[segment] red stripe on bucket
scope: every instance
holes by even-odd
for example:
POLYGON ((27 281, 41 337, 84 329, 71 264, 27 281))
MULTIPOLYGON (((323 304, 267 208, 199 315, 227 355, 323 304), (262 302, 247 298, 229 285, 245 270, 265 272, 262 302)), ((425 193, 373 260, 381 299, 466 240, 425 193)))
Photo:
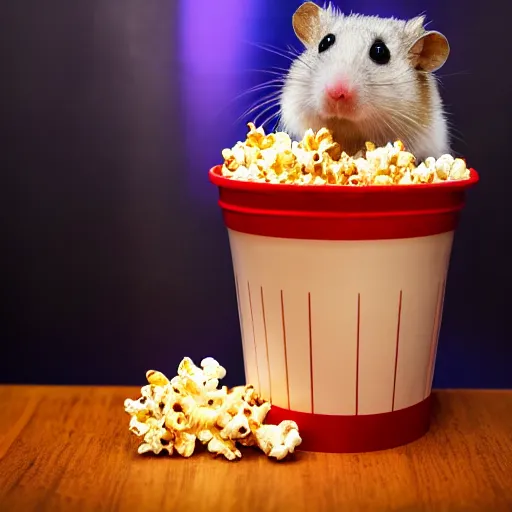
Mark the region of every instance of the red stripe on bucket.
POLYGON ((311 298, 311 294, 312 293, 308 292, 308 313, 309 335, 309 349, 310 371, 310 384, 311 406, 311 412, 314 413, 314 385, 313 362, 313 348, 312 331, 311 298))
POLYGON ((284 301, 283 290, 281 290, 281 312, 282 318, 283 340, 284 352, 285 368, 286 378, 287 400, 288 408, 290 408, 290 392, 289 385, 288 368, 287 345, 286 331, 285 320, 285 316, 284 301))
POLYGON ((391 410, 394 411, 395 407, 396 383, 398 364, 399 349, 400 333, 401 316, 402 308, 402 291, 401 289, 399 297, 397 328, 396 342, 395 361, 394 371, 393 390, 392 406, 391 410))
POLYGON ((356 342, 357 344, 356 348, 357 352, 356 357, 356 393, 355 414, 358 415, 359 409, 359 367, 360 345, 360 293, 358 293, 357 310, 357 338, 356 342))
POLYGON ((222 209, 226 226, 233 230, 250 234, 275 237, 302 239, 341 240, 368 240, 408 238, 433 235, 454 230, 457 226, 460 210, 464 207, 466 190, 478 182, 478 174, 473 169, 468 180, 419 185, 400 185, 355 187, 331 185, 289 185, 239 181, 221 176, 221 166, 216 166, 209 171, 210 181, 219 187, 219 204, 222 209))
POLYGON ((284 420, 291 420, 297 423, 302 442, 298 449, 302 451, 307 451, 333 453, 357 453, 388 449, 407 444, 423 436, 429 430, 431 394, 426 399, 410 407, 380 414, 360 415, 330 415, 314 414, 292 411, 273 406, 265 419, 265 423, 272 424, 278 424, 284 420))
POLYGON ((269 392, 270 400, 272 400, 272 391, 271 374, 269 358, 268 342, 267 325, 265 312, 264 297, 263 287, 260 287, 261 301, 262 311, 264 330, 265 341, 266 357, 269 385, 269 392))

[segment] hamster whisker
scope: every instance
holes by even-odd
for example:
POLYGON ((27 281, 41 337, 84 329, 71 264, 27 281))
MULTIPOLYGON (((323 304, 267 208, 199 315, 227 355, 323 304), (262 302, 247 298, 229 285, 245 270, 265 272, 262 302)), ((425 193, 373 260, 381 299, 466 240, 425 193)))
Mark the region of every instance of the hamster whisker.
POLYGON ((292 50, 276 47, 277 46, 267 45, 270 49, 274 50, 280 54, 281 54, 282 52, 283 56, 287 57, 289 56, 293 58, 291 59, 294 59, 300 56, 300 52, 296 51, 298 50, 290 51, 292 50))
MULTIPOLYGON (((396 138, 402 140, 407 147, 410 147, 412 142, 411 135, 411 125, 416 125, 421 132, 425 128, 422 126, 414 119, 390 109, 379 107, 379 113, 375 107, 371 107, 372 113, 372 117, 378 117, 380 113, 380 119, 382 123, 388 127, 391 132, 394 132, 396 138)), ((382 134, 384 133, 381 125, 382 134)))
POLYGON ((283 51, 267 47, 264 45, 256 43, 252 43, 250 42, 248 43, 260 49, 279 56, 284 58, 292 62, 293 62, 295 56, 291 56, 286 53, 283 51))
POLYGON ((275 66, 274 65, 271 69, 280 71, 284 74, 282 75, 285 76, 285 74, 289 72, 289 69, 275 66))
POLYGON ((387 124, 397 133, 397 137, 402 140, 404 144, 408 142, 410 138, 409 133, 409 127, 407 122, 404 123, 402 118, 398 116, 394 117, 387 117, 387 124))
POLYGON ((374 101, 380 101, 379 108, 385 111, 387 111, 393 114, 397 113, 402 114, 404 113, 402 111, 404 106, 409 107, 409 110, 414 114, 421 113, 424 109, 424 107, 419 106, 416 102, 403 99, 397 99, 395 96, 380 94, 374 97, 374 101))
POLYGON ((275 50, 279 52, 283 52, 293 57, 297 57, 300 53, 295 49, 289 45, 287 45, 287 49, 284 49, 274 45, 268 44, 264 44, 265 47, 275 50))
POLYGON ((250 106, 247 110, 243 112, 238 120, 239 122, 243 118, 249 116, 262 107, 271 104, 271 106, 279 103, 280 95, 279 93, 271 93, 262 99, 252 106, 250 106))
MULTIPOLYGON (((444 113, 445 117, 452 117, 456 114, 455 113, 447 109, 451 109, 453 106, 449 104, 445 103, 444 106, 443 111, 443 115, 444 113)), ((452 120, 448 119, 447 121, 450 125, 451 121, 452 120)))
POLYGON ((289 44, 288 43, 287 47, 290 53, 296 56, 300 55, 300 51, 291 45, 289 44))
POLYGON ((269 80, 269 81, 258 84, 250 88, 234 97, 230 102, 231 103, 249 94, 262 91, 266 89, 275 89, 276 93, 281 91, 281 88, 284 83, 277 80, 269 80))
POLYGON ((271 48, 267 48, 263 46, 260 46, 261 49, 268 51, 284 58, 288 60, 293 63, 293 62, 298 61, 302 63, 306 67, 311 70, 314 70, 309 63, 304 60, 303 55, 299 54, 294 54, 285 50, 275 49, 271 48))
MULTIPOLYGON (((281 111, 280 108, 277 112, 268 117, 259 125, 265 127, 265 125, 274 119, 279 119, 280 114, 281 115, 281 111)), ((274 130, 269 130, 266 129, 264 130, 268 132, 267 133, 274 130)), ((277 121, 276 124, 277 125, 279 121, 277 121)))
POLYGON ((396 130, 397 138, 403 142, 406 148, 410 149, 422 135, 420 135, 426 133, 424 129, 415 129, 410 126, 407 121, 403 121, 399 118, 393 118, 395 119, 388 118, 389 124, 396 130))
POLYGON ((248 115, 252 113, 253 109, 256 109, 266 105, 271 101, 280 97, 280 91, 274 91, 270 93, 263 96, 263 97, 259 98, 250 106, 248 108, 244 115, 248 115))
MULTIPOLYGON (((368 135, 368 140, 380 140, 383 134, 384 129, 381 125, 371 122, 367 121, 362 123, 364 130, 368 135)), ((371 115, 374 115, 373 110, 371 115)))
POLYGON ((418 122, 417 118, 399 112, 393 111, 388 111, 389 116, 388 119, 395 122, 400 124, 400 125, 404 124, 404 126, 416 127, 421 132, 425 131, 428 127, 418 122))
MULTIPOLYGON (((263 82, 260 84, 256 84, 255 87, 262 85, 271 84, 275 85, 276 89, 278 87, 282 89, 284 89, 287 84, 287 80, 283 77, 284 78, 277 78, 273 80, 263 82)), ((294 79, 295 83, 300 84, 306 86, 310 85, 309 84, 308 80, 304 77, 297 77, 295 78, 294 79)))
MULTIPOLYGON (((456 128, 452 121, 448 119, 446 122, 447 122, 447 126, 452 130, 455 131, 461 135, 462 135, 462 132, 456 128)), ((446 116, 446 113, 445 114, 446 116)))
POLYGON ((264 82, 260 84, 257 84, 249 89, 247 90, 252 91, 256 91, 260 89, 269 87, 278 88, 284 85, 284 81, 280 79, 277 79, 265 82, 264 82))
POLYGON ((406 71, 398 74, 390 79, 386 82, 374 81, 368 81, 367 84, 371 86, 392 86, 396 85, 412 83, 417 81, 416 77, 405 80, 400 79, 409 73, 407 69, 406 71))
POLYGON ((411 113, 413 114, 402 112, 398 112, 393 110, 388 112, 396 117, 415 125, 419 128, 427 129, 428 128, 417 120, 421 116, 422 110, 417 110, 411 113))
POLYGON ((449 126, 448 130, 449 134, 449 138, 453 141, 455 141, 459 142, 463 145, 467 147, 467 141, 461 137, 458 136, 453 133, 451 128, 449 126))
MULTIPOLYGON (((235 103, 242 98, 250 94, 254 94, 268 89, 270 90, 275 89, 271 92, 277 96, 282 93, 282 88, 284 85, 284 80, 272 79, 273 80, 266 81, 249 88, 229 99, 226 103, 220 110, 223 111, 235 103)), ((258 102, 270 97, 270 95, 262 97, 255 98, 258 102)), ((238 119, 238 121, 243 117, 243 113, 238 119)), ((257 104, 256 103, 252 103, 251 107, 257 104)))
MULTIPOLYGON (((395 122, 390 118, 385 116, 381 116, 380 119, 382 122, 390 131, 395 133, 395 137, 402 140, 405 144, 407 139, 406 134, 402 131, 402 127, 400 123, 395 122)), ((383 136, 385 132, 383 126, 372 122, 370 130, 371 128, 374 132, 376 128, 379 138, 383 136)), ((372 107, 372 117, 377 117, 378 113, 376 108, 372 107)))
MULTIPOLYGON (((256 72, 260 71, 263 73, 268 73, 276 77, 275 79, 267 81, 268 82, 261 82, 264 83, 271 83, 269 82, 280 83, 281 85, 285 85, 287 80, 286 79, 286 75, 281 73, 273 72, 266 70, 263 69, 259 70, 255 69, 256 72)), ((293 79, 300 83, 309 84, 308 80, 304 77, 298 76, 293 79)))
POLYGON ((438 79, 442 79, 447 77, 460 76, 468 76, 472 74, 471 71, 467 70, 467 71, 454 72, 454 73, 441 74, 431 75, 438 79))
POLYGON ((246 92, 254 92, 263 89, 272 87, 277 88, 285 84, 284 80, 280 79, 271 79, 273 80, 266 81, 259 84, 257 84, 249 88, 246 92))
POLYGON ((307 62, 304 60, 303 56, 297 56, 295 60, 301 63, 310 70, 313 71, 313 69, 311 65, 307 62))
MULTIPOLYGON (((263 73, 264 73, 283 78, 284 81, 285 75, 286 74, 282 72, 278 72, 271 69, 250 69, 246 71, 252 72, 263 73)), ((280 68, 278 69, 282 69, 286 72, 287 72, 284 68, 280 68)))
POLYGON ((393 82, 389 82, 371 83, 373 82, 367 83, 368 86, 373 87, 378 87, 385 86, 387 87, 392 86, 403 85, 416 82, 416 79, 410 79, 412 80, 397 81, 393 82))
MULTIPOLYGON (((410 70, 408 69, 407 69, 403 71, 390 78, 387 82, 392 83, 400 79, 405 75, 409 74, 410 70)), ((369 80, 367 83, 374 84, 379 84, 383 82, 369 80)))
MULTIPOLYGON (((253 94, 259 92, 269 89, 275 89, 272 93, 278 94, 282 91, 281 90, 278 85, 267 85, 263 86, 258 86, 245 91, 234 97, 232 101, 236 101, 249 94, 253 94)), ((266 99, 266 97, 262 98, 258 98, 258 101, 262 99, 266 99)))
POLYGON ((450 138, 459 142, 466 146, 467 146, 467 142, 466 141, 463 137, 463 133, 455 127, 453 123, 449 120, 446 120, 446 123, 448 130, 450 138))
POLYGON ((365 129, 368 130, 368 133, 371 134, 370 140, 380 141, 384 141, 386 137, 386 133, 392 132, 396 133, 398 139, 401 135, 399 137, 400 130, 397 131, 387 120, 381 117, 380 123, 372 123, 370 122, 366 123, 365 129))
POLYGON ((278 106, 279 106, 279 102, 274 102, 274 103, 270 105, 261 112, 253 119, 253 122, 256 126, 258 119, 260 119, 263 114, 269 111, 278 106))

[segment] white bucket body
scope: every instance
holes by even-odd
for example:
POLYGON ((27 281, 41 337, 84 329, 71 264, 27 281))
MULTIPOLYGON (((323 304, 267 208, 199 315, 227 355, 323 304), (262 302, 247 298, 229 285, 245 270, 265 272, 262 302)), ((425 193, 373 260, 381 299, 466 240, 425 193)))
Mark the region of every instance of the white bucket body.
POLYGON ((256 385, 264 398, 271 400, 273 405, 298 412, 329 415, 358 415, 379 414, 407 408, 425 400, 431 392, 447 274, 454 231, 417 238, 360 241, 289 239, 248 234, 228 229, 235 276, 247 384, 256 385))

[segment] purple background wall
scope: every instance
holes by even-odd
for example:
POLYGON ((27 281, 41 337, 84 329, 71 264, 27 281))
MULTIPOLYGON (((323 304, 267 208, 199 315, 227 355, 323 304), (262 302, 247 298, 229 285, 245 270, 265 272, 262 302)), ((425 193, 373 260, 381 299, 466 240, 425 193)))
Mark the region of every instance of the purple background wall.
MULTIPOLYGON (((0 205, 2 252, 1 278, 2 312, 0 327, 0 382, 140 384, 147 369, 156 367, 171 374, 184 354, 198 360, 211 354, 228 367, 227 385, 239 384, 243 378, 241 345, 228 241, 217 204, 217 192, 207 179, 208 168, 219 162, 221 149, 244 137, 247 118, 236 120, 263 92, 235 97, 271 76, 255 70, 288 65, 288 61, 250 43, 300 47, 291 29, 291 17, 299 0, 150 0, 90 0, 86 2, 19 0, 3 3, 0 19, 0 102, 1 168, 0 205)), ((512 202, 504 182, 510 173, 509 158, 512 78, 508 67, 510 6, 501 0, 433 2, 417 1, 360 1, 343 1, 343 9, 409 18, 425 10, 434 28, 448 35, 453 53, 443 71, 443 94, 461 138, 454 146, 481 173, 481 184, 471 192, 454 245, 434 386, 442 387, 512 387, 512 331, 506 299, 511 289, 512 202)))

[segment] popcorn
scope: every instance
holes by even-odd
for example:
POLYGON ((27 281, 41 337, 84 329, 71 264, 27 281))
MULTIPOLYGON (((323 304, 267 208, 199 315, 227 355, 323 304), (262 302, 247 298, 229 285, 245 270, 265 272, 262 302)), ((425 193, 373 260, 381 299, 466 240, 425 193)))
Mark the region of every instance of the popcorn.
POLYGON ((450 171, 449 178, 449 179, 454 180, 458 180, 463 179, 464 176, 466 172, 466 165, 463 159, 458 158, 453 161, 450 171))
POLYGON ((414 174, 418 177, 420 183, 431 183, 434 178, 434 174, 423 162, 414 170, 414 174))
POLYGON ((258 441, 259 445, 267 456, 274 457, 278 460, 283 459, 290 451, 293 452, 295 447, 302 441, 298 435, 298 428, 295 422, 285 420, 279 425, 263 425, 256 433, 256 437, 258 441))
MULTIPOLYGON (((150 452, 158 454, 165 450, 170 456, 175 452, 184 457, 192 457, 197 442, 206 445, 209 452, 233 460, 241 459, 242 455, 236 444, 259 447, 267 456, 281 460, 294 451, 302 441, 295 422, 284 421, 279 425, 263 425, 264 421, 271 407, 271 403, 261 398, 252 385, 234 387, 229 390, 224 386, 219 389, 219 381, 226 376, 226 370, 214 359, 209 357, 202 360, 199 368, 189 358, 185 357, 178 366, 178 375, 170 380, 161 372, 151 370, 146 373, 147 385, 141 388, 141 396, 138 400, 126 399, 124 403, 125 410, 130 416, 129 430, 144 441, 138 447, 138 454, 150 452)), ((261 131, 253 130, 251 142, 264 147, 269 141, 261 136, 261 131)))
POLYGON ((396 165, 397 167, 408 168, 415 160, 415 156, 410 153, 403 151, 399 151, 396 155, 396 165))
POLYGON ((262 127, 258 128, 252 123, 248 123, 249 131, 244 142, 238 141, 233 148, 222 150, 223 159, 222 176, 237 180, 263 182, 279 184, 368 186, 369 185, 404 185, 425 184, 468 179, 470 174, 465 161, 447 154, 437 159, 430 157, 417 164, 415 156, 406 150, 402 141, 398 140, 378 148, 373 142, 367 141, 364 148, 352 156, 347 155, 339 144, 333 140, 332 134, 326 127, 314 132, 311 128, 306 131, 301 141, 292 141, 285 132, 277 132, 266 135, 262 127))
POLYGON ((393 184, 393 178, 392 180, 391 176, 385 175, 377 175, 374 180, 374 184, 379 185, 384 185, 393 184))

